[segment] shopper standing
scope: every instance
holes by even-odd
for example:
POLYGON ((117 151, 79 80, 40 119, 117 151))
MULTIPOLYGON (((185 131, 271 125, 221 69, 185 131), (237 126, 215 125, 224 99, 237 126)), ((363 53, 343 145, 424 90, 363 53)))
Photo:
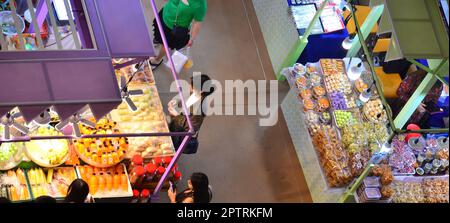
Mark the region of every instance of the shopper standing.
MULTIPOLYGON (((186 46, 191 47, 194 43, 200 31, 202 22, 203 22, 206 15, 207 8, 207 4, 206 0, 168 0, 168 1, 159 13, 159 17, 162 18, 162 22, 163 30, 168 42, 169 48, 180 50, 186 46)), ((167 54, 166 53, 163 47, 160 51, 158 56, 149 59, 153 69, 155 69, 161 65, 163 61, 163 57, 167 54)), ((160 31, 157 25, 156 18, 153 23, 154 29, 154 42, 158 45, 163 43, 160 31)))
MULTIPOLYGON (((197 139, 199 131, 201 127, 206 116, 206 109, 209 102, 208 97, 213 93, 215 89, 211 84, 211 80, 209 76, 205 74, 195 75, 191 78, 190 88, 191 96, 186 100, 186 105, 190 112, 190 116, 195 133, 184 152, 191 154, 196 153, 196 149, 191 147, 198 147, 198 143, 197 139), (207 89, 210 91, 203 91, 207 89)), ((181 100, 171 100, 168 105, 169 114, 170 114, 169 128, 171 132, 188 132, 190 129, 185 115, 181 112, 176 110, 177 106, 179 111, 180 105, 181 100)), ((175 136, 171 138, 176 149, 179 147, 184 137, 182 136, 175 136)))
POLYGON ((182 192, 176 195, 176 188, 174 191, 171 187, 168 192, 168 196, 172 204, 173 203, 210 203, 212 198, 212 194, 210 189, 208 177, 203 173, 193 173, 189 180, 187 181, 188 185, 188 188, 182 192))
MULTIPOLYGON (((415 124, 419 125, 422 129, 429 129, 428 122, 429 119, 432 114, 441 110, 438 106, 438 101, 443 90, 443 86, 441 82, 437 81, 435 85, 430 90, 427 95, 408 121, 408 124, 415 124)), ((398 99, 398 107, 400 108, 407 103, 415 91, 421 83, 426 76, 428 72, 421 70, 417 70, 406 75, 406 78, 402 82, 399 87, 397 91, 398 99)))

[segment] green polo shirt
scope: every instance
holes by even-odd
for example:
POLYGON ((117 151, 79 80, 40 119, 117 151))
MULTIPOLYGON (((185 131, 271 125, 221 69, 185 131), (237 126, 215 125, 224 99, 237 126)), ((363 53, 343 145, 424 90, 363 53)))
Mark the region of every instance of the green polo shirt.
POLYGON ((190 28, 192 21, 201 22, 204 20, 206 13, 207 9, 207 5, 206 0, 188 0, 189 5, 184 4, 181 0, 169 0, 167 4, 164 6, 163 17, 164 22, 169 29, 173 29, 175 22, 178 26, 186 28, 190 28), (177 9, 178 11, 178 19, 177 16, 177 9))

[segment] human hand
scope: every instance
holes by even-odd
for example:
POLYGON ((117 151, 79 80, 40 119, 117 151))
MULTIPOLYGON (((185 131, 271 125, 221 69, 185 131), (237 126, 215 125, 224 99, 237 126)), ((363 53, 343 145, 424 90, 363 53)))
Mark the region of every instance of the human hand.
POLYGON ((194 42, 194 40, 192 39, 190 39, 187 45, 187 47, 192 47, 192 46, 194 42))
POLYGON ((421 113, 425 113, 427 111, 426 107, 428 107, 423 103, 422 103, 418 106, 417 111, 421 113))
POLYGON ((168 104, 168 108, 169 114, 173 117, 178 116, 179 114, 176 110, 175 108, 177 104, 177 101, 175 100, 171 100, 168 104))
POLYGON ((174 190, 171 188, 169 188, 168 192, 168 196, 170 200, 172 203, 176 203, 176 190, 174 190))

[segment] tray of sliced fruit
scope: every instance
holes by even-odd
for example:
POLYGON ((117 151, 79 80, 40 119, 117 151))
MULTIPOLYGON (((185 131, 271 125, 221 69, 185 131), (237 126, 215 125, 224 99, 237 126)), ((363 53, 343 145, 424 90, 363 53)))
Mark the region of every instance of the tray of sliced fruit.
MULTIPOLYGON (((67 160, 69 153, 69 141, 65 139, 53 139, 49 140, 34 140, 25 143, 26 151, 25 149, 27 155, 33 162, 42 167, 48 167, 46 168, 56 167, 62 165, 67 160)), ((32 136, 62 136, 63 134, 59 132, 51 126, 46 127, 40 127, 29 134, 32 136)))

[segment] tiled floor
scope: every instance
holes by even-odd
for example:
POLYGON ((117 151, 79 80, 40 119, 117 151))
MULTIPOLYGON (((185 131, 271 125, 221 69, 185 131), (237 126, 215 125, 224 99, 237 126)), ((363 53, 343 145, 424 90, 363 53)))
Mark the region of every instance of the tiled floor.
MULTIPOLYGON (((179 163, 185 176, 197 171, 206 173, 209 177, 214 193, 213 202, 311 202, 311 198, 298 160, 281 111, 279 111, 279 121, 274 127, 259 127, 259 116, 213 116, 207 118, 201 130, 199 152, 194 155, 183 155, 179 163)), ((194 68, 189 72, 196 71, 206 73, 223 84, 225 80, 262 80, 275 78, 263 44, 259 29, 255 23, 255 15, 250 0, 210 0, 207 16, 200 35, 192 50, 192 55, 195 63, 194 68)), ((169 87, 172 80, 169 70, 163 66, 154 72, 164 105, 174 94, 169 92, 169 87)), ((280 83, 279 89, 280 95, 279 104, 288 90, 286 83, 280 83)), ((166 194, 161 192, 161 202, 166 201, 166 194)), ((185 79, 190 78, 189 74, 184 73, 179 76, 185 79)), ((164 1, 158 0, 159 5, 164 1)), ((180 189, 185 185, 179 185, 180 189)))

